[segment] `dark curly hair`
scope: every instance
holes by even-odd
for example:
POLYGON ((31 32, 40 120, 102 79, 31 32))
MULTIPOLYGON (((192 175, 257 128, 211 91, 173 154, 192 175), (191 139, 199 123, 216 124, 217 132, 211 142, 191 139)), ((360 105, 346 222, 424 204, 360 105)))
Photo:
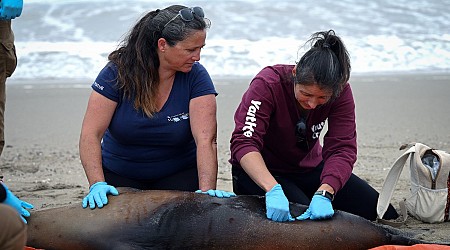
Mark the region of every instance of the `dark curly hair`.
POLYGON ((130 98, 134 97, 134 107, 137 109, 141 108, 147 116, 151 117, 157 110, 155 97, 159 84, 159 76, 158 69, 160 65, 157 50, 157 43, 160 38, 164 38, 170 46, 174 46, 177 42, 182 41, 195 31, 207 29, 210 24, 205 19, 195 15, 192 21, 186 22, 179 18, 172 19, 177 15, 180 10, 187 7, 180 5, 173 5, 164 9, 152 11, 143 16, 135 25, 116 50, 109 54, 108 59, 116 64, 118 68, 118 77, 117 82, 119 89, 122 89, 125 97, 130 98))

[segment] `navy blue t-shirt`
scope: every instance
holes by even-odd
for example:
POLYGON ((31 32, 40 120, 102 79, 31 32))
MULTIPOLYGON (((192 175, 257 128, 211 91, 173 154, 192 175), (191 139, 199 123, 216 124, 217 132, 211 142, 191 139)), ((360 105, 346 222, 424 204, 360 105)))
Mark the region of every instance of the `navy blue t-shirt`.
POLYGON ((140 109, 136 110, 133 106, 133 98, 125 97, 122 90, 118 90, 117 83, 117 66, 110 61, 101 71, 92 86, 93 90, 113 101, 117 102, 116 110, 102 140, 102 161, 103 167, 125 177, 146 180, 152 180, 167 176, 187 168, 196 167, 196 145, 191 132, 189 113, 189 104, 191 99, 201 96, 211 94, 217 95, 211 79, 205 68, 199 63, 194 64, 191 71, 187 73, 177 72, 175 78, 172 89, 167 101, 159 112, 155 113, 151 119, 140 109))

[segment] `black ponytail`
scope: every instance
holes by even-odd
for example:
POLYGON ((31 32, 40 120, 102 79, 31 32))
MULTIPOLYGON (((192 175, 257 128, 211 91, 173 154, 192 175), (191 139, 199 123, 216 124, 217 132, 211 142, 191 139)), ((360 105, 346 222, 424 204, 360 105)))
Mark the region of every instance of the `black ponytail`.
POLYGON ((351 69, 349 55, 342 40, 337 35, 336 37, 334 30, 315 32, 307 42, 311 44, 311 48, 302 56, 296 67, 295 83, 307 85, 318 84, 321 89, 331 90, 334 98, 338 96, 349 79, 351 69))

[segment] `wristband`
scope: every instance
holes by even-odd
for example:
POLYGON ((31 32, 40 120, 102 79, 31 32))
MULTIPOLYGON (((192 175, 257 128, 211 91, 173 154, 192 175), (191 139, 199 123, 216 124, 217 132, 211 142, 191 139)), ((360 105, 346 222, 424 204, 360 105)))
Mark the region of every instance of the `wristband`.
POLYGON ((327 198, 331 201, 335 200, 334 199, 334 195, 331 193, 325 190, 320 190, 318 191, 317 191, 313 194, 315 195, 319 195, 323 196, 327 198))

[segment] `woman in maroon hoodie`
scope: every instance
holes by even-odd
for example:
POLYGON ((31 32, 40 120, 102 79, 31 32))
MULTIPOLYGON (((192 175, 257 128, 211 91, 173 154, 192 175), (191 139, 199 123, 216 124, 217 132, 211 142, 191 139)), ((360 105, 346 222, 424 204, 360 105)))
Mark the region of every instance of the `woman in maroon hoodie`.
MULTIPOLYGON (((355 214, 371 220, 376 220, 376 205, 379 193, 367 183, 351 173, 357 157, 357 141, 355 117, 355 106, 351 88, 348 82, 350 75, 350 62, 348 53, 341 39, 331 30, 313 34, 310 40, 312 46, 302 57, 296 65, 277 65, 265 67, 252 81, 235 113, 235 127, 231 140, 231 158, 234 193, 240 194, 266 195, 267 218, 276 221, 290 221, 295 220, 289 213, 289 201, 309 205, 308 211, 296 218, 300 220, 309 219, 313 220, 331 218, 334 213, 333 208, 355 214), (319 141, 319 137, 327 122, 328 127, 323 139, 323 147, 319 141)), ((394 208, 390 206, 384 218, 389 219, 399 217, 394 208)))

